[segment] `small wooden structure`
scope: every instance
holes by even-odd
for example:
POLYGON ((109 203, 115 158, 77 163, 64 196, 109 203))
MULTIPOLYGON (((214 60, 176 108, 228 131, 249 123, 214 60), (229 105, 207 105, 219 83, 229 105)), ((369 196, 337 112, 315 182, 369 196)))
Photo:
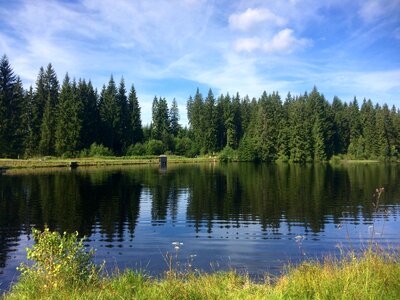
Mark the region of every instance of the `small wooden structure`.
POLYGON ((160 155, 159 158, 159 164, 160 168, 167 168, 167 156, 165 155, 160 155))
POLYGON ((72 169, 76 169, 78 166, 78 162, 74 161, 72 161, 69 163, 69 167, 72 169))

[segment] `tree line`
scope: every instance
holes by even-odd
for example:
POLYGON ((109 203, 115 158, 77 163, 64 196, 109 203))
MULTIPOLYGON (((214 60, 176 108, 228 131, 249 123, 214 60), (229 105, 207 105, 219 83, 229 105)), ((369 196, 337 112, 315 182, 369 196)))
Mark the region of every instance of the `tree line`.
POLYGON ((232 159, 251 161, 289 161, 302 163, 310 161, 327 161, 335 155, 355 159, 398 159, 400 151, 400 112, 393 106, 375 104, 365 98, 360 105, 356 97, 347 104, 335 96, 331 103, 315 88, 309 93, 293 96, 289 93, 283 101, 278 92, 264 93, 258 98, 240 97, 239 93, 233 96, 226 94, 216 98, 210 89, 205 99, 198 89, 193 97, 189 97, 187 104, 188 127, 182 127, 177 103, 174 98, 169 108, 166 98, 155 97, 152 106, 152 123, 143 127, 141 119, 141 110, 135 88, 131 86, 128 93, 123 77, 117 85, 112 75, 99 92, 90 81, 72 79, 66 74, 61 85, 51 63, 45 68, 40 68, 35 86, 25 90, 19 77, 15 75, 5 54, 0 61, 0 157, 73 156, 117 155, 154 155, 170 153, 192 157, 199 155, 220 153, 220 158, 228 160, 232 159))

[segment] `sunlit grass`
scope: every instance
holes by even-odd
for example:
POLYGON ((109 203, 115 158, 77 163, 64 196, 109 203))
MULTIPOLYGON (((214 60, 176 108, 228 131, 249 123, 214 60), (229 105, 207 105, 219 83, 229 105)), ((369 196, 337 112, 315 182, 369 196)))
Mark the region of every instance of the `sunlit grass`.
MULTIPOLYGON (((109 157, 77 158, 71 158, 67 159, 51 157, 24 159, 0 159, 0 167, 9 168, 37 168, 60 167, 69 167, 72 162, 76 162, 78 166, 98 166, 121 165, 153 164, 159 164, 159 156, 133 156, 119 157, 111 156, 109 157)), ((202 156, 194 158, 189 158, 181 156, 168 155, 168 163, 183 163, 198 162, 215 161, 216 157, 202 156)))
POLYGON ((296 267, 288 267, 286 273, 271 280, 268 279, 261 283, 254 282, 246 275, 239 275, 234 272, 226 272, 207 274, 189 272, 185 274, 171 273, 166 274, 162 279, 157 279, 129 270, 114 276, 106 276, 94 283, 88 284, 76 282, 68 285, 47 285, 41 276, 23 276, 12 288, 11 293, 4 295, 5 299, 400 299, 400 264, 398 254, 377 250, 367 249, 362 255, 356 256, 353 252, 339 259, 327 259, 322 262, 313 261, 305 262, 296 267))

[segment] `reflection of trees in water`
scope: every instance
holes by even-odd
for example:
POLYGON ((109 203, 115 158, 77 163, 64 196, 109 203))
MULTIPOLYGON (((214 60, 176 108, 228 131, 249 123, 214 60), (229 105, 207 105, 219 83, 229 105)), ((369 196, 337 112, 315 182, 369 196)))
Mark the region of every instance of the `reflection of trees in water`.
POLYGON ((169 167, 164 174, 155 167, 101 169, 79 169, 75 171, 57 171, 0 176, 0 268, 6 261, 6 257, 18 239, 21 232, 29 233, 31 225, 42 227, 46 224, 52 229, 63 231, 76 231, 88 236, 99 229, 109 242, 122 241, 127 232, 133 237, 140 207, 140 198, 145 186, 151 197, 151 212, 152 224, 163 224, 170 216, 172 223, 176 221, 180 196, 183 189, 188 197, 186 211, 187 223, 193 225, 197 231, 204 226, 211 233, 214 226, 247 226, 247 224, 261 224, 262 230, 270 230, 274 233, 278 233, 283 221, 289 229, 293 226, 302 226, 308 231, 321 232, 328 220, 338 224, 345 216, 349 222, 358 223, 363 219, 370 220, 373 216, 372 195, 377 187, 386 187, 381 201, 382 205, 400 203, 399 175, 400 169, 397 165, 372 164, 368 165, 359 164, 333 167, 321 164, 308 165, 222 164, 199 164, 169 167))
POLYGON ((286 223, 290 230, 291 226, 298 225, 304 227, 306 231, 319 232, 323 230, 328 218, 337 224, 345 217, 351 222, 358 224, 362 216, 367 219, 372 217, 372 194, 377 186, 388 186, 385 196, 386 204, 399 199, 399 190, 396 184, 398 178, 399 168, 395 166, 386 166, 377 164, 334 167, 322 164, 304 165, 306 166, 285 164, 279 165, 229 164, 204 172, 195 172, 188 170, 187 178, 192 177, 189 183, 191 191, 188 208, 188 219, 194 220, 196 228, 207 222, 210 232, 213 225, 213 220, 226 220, 235 221, 239 224, 248 220, 260 222, 264 231, 268 228, 277 233, 282 221, 286 223))

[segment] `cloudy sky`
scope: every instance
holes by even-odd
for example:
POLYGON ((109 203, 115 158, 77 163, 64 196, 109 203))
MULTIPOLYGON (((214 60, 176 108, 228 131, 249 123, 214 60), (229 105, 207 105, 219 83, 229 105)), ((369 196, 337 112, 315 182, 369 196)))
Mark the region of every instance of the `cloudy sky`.
POLYGON ((182 123, 186 123, 185 104, 189 95, 194 93, 198 86, 204 95, 212 87, 214 94, 239 92, 243 96, 258 97, 264 90, 268 92, 279 91, 284 97, 288 91, 297 94, 311 90, 314 85, 330 100, 336 95, 346 102, 356 96, 360 100, 370 98, 375 102, 393 104, 400 107, 400 0, 263 0, 175 0, 82 0, 64 1, 0 0, 0 54, 6 53, 15 71, 27 86, 34 83, 40 67, 52 63, 61 81, 67 71, 72 77, 91 79, 94 85, 100 89, 113 73, 117 83, 123 75, 128 86, 134 84, 139 95, 144 123, 149 123, 151 103, 155 95, 166 97, 170 102, 175 96, 180 106, 182 123))

